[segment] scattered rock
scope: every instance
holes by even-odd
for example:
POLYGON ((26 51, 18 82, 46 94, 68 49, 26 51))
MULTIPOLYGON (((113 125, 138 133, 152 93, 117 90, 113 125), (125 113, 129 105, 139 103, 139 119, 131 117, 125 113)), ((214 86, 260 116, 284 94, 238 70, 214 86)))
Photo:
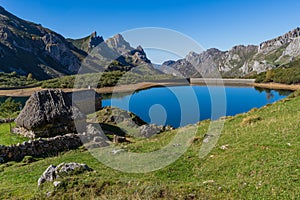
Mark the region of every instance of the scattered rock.
POLYGON ((61 183, 61 181, 54 181, 53 183, 54 187, 58 187, 61 183))
POLYGON ((91 167, 90 169, 86 164, 82 164, 73 162, 71 163, 62 163, 57 166, 55 171, 58 176, 62 176, 69 175, 76 173, 81 173, 85 171, 92 171, 91 167))
POLYGON ((213 180, 206 180, 208 181, 204 181, 203 184, 208 184, 215 183, 215 181, 213 180))
POLYGON ((115 135, 114 135, 113 139, 113 143, 115 143, 115 144, 127 142, 126 137, 115 135))
POLYGON ((54 165, 50 165, 44 172, 42 175, 38 180, 38 186, 39 186, 45 182, 48 182, 46 181, 50 182, 54 180, 55 178, 56 180, 56 175, 55 171, 56 167, 54 165))
POLYGON ((115 155, 125 151, 124 149, 119 149, 115 150, 116 149, 112 150, 112 152, 111 153, 115 155))
MULTIPOLYGON (((86 171, 92 171, 92 169, 85 164, 82 164, 73 162, 71 163, 62 163, 57 166, 51 165, 48 167, 39 179, 38 182, 38 186, 46 182, 51 182, 60 177, 63 177, 71 175, 76 174, 82 173, 86 171)), ((59 181, 57 181, 53 183, 55 185, 53 186, 58 185, 62 182, 59 181)))
POLYGON ((154 124, 145 124, 147 125, 142 125, 139 129, 141 136, 142 137, 148 138, 156 134, 158 134, 164 130, 163 126, 158 126, 154 124))
POLYGON ((219 148, 221 149, 224 150, 227 150, 229 147, 228 143, 227 145, 223 145, 219 148))
POLYGON ((204 137, 203 143, 204 142, 205 143, 207 143, 211 140, 209 139, 215 136, 209 134, 205 134, 204 137))
POLYGON ((80 135, 80 137, 83 142, 87 148, 99 148, 109 146, 110 144, 111 143, 102 130, 101 131, 96 128, 96 127, 91 124, 89 124, 86 129, 86 132, 80 135))

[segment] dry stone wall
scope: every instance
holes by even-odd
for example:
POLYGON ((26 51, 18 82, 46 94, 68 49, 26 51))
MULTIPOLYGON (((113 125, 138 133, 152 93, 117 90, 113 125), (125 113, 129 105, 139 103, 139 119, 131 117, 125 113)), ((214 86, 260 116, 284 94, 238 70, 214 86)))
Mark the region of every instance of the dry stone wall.
POLYGON ((81 140, 79 136, 76 134, 65 134, 67 135, 52 137, 54 138, 42 139, 38 139, 11 146, 6 146, 0 145, 0 163, 3 163, 11 161, 21 161, 25 156, 42 157, 46 157, 52 155, 56 155, 60 152, 66 151, 68 150, 75 149, 83 145, 81 140))

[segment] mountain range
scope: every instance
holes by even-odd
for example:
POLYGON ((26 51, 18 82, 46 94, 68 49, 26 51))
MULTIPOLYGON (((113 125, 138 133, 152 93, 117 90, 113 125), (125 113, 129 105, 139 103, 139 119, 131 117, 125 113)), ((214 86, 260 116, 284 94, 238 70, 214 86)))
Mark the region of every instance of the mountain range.
POLYGON ((295 29, 274 39, 263 42, 259 46, 254 45, 244 46, 242 45, 236 46, 227 51, 223 51, 214 48, 206 50, 201 53, 190 52, 184 59, 173 61, 172 60, 164 62, 160 68, 164 73, 173 74, 177 76, 190 77, 200 77, 198 76, 211 77, 218 76, 219 72, 224 77, 241 77, 266 71, 269 69, 275 68, 300 58, 300 28, 295 29))
POLYGON ((122 35, 118 34, 104 41, 103 37, 98 36, 96 32, 87 37, 80 39, 67 39, 55 32, 43 27, 39 24, 32 23, 19 18, 8 12, 4 8, 0 6, 0 71, 9 73, 14 71, 21 75, 33 74, 34 78, 41 80, 67 75, 76 74, 82 66, 85 72, 111 71, 118 70, 127 71, 139 66, 149 73, 162 73, 153 68, 143 49, 139 46, 136 48, 131 47, 129 43, 125 41, 122 35))
POLYGON ((105 40, 95 32, 88 36, 80 39, 68 39, 57 33, 40 25, 21 19, 10 13, 0 6, 0 71, 7 73, 14 72, 21 75, 27 75, 31 73, 35 79, 41 80, 68 75, 76 74, 81 68, 83 73, 92 72, 121 70, 122 71, 133 71, 137 73, 158 74, 163 73, 181 77, 216 77, 220 74, 224 77, 242 77, 263 72, 271 68, 275 68, 300 58, 300 28, 297 28, 283 35, 271 40, 262 43, 258 45, 250 45, 246 46, 242 45, 236 46, 226 52, 215 48, 209 49, 200 53, 191 52, 184 58, 176 61, 170 60, 165 62, 160 66, 154 65, 147 57, 145 52, 141 46, 134 48, 119 34, 105 40))

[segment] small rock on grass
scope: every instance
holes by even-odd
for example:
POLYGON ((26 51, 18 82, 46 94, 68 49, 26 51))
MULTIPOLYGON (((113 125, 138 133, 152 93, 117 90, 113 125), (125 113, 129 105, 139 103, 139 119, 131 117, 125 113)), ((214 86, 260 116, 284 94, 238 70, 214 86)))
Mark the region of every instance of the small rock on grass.
MULTIPOLYGON (((92 171, 92 169, 85 164, 82 164, 73 162, 71 163, 62 163, 57 166, 51 165, 47 168, 41 176, 38 181, 38 186, 46 182, 51 182, 60 177, 67 176, 71 175, 75 173, 78 174, 78 173, 82 173, 85 171, 92 171)), ((60 183, 61 182, 57 181, 53 183, 55 187, 55 185, 59 185, 60 183)))

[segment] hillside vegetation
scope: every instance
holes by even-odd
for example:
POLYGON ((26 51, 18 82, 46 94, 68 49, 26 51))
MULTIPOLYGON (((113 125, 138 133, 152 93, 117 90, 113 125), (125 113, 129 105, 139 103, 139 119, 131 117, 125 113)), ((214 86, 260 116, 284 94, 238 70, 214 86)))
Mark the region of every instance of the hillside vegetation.
POLYGON ((297 61, 294 61, 284 65, 277 68, 272 69, 254 76, 255 79, 256 77, 256 82, 259 83, 265 83, 272 82, 286 84, 299 84, 300 82, 300 60, 295 60, 297 61))
POLYGON ((44 81, 40 82, 41 87, 44 88, 87 88, 90 86, 99 88, 103 87, 107 87, 119 85, 132 84, 140 82, 147 81, 165 79, 171 79, 175 78, 171 75, 159 74, 154 75, 152 74, 141 74, 132 72, 112 71, 110 72, 94 73, 88 74, 74 75, 57 78, 44 81))
MULTIPOLYGON (((12 162, 0 165, 0 199, 28 198, 71 199, 89 199, 300 199, 300 166, 299 162, 300 142, 299 136, 300 128, 300 91, 285 99, 272 105, 268 105, 260 109, 254 109, 248 113, 238 115, 234 117, 227 117, 222 134, 217 144, 207 157, 199 159, 199 151, 210 121, 199 122, 197 133, 188 151, 175 162, 169 166, 154 172, 143 174, 129 174, 111 169, 100 163, 87 151, 83 148, 61 154, 56 157, 28 161, 28 158, 19 163, 12 162), (50 183, 41 188, 37 188, 37 180, 44 170, 51 164, 57 165, 62 162, 78 162, 87 164, 96 171, 59 179, 63 182, 56 188, 50 183), (48 191, 51 196, 46 198, 48 191)), ((122 147, 128 151, 137 152, 147 152, 159 149, 167 144, 175 135, 174 130, 160 134, 148 139, 131 139, 131 143, 123 144, 122 147)), ((188 130, 190 127, 185 127, 180 130, 188 130)))
POLYGON ((38 81, 33 78, 32 74, 28 74, 27 76, 23 76, 17 75, 17 73, 16 72, 8 73, 0 72, 0 87, 4 88, 17 87, 31 86, 36 84, 38 81))

